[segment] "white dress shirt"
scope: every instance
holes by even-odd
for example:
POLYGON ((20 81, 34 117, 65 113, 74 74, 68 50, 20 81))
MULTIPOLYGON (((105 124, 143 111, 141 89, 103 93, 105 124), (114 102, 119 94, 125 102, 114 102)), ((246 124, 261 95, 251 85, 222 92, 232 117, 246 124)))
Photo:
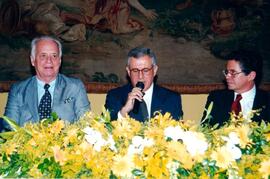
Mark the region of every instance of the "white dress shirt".
MULTIPOLYGON (((256 91, 256 87, 254 84, 253 88, 252 88, 248 91, 241 94, 242 95, 242 99, 240 101, 241 106, 241 110, 244 116, 245 117, 249 116, 250 113, 252 109, 255 97, 256 91)), ((237 93, 234 93, 234 101, 237 95, 237 93)))
POLYGON ((145 90, 145 93, 143 97, 143 98, 145 102, 147 107, 148 115, 151 116, 151 107, 153 92, 153 85, 154 87, 153 82, 152 84, 146 92, 145 90))
MULTIPOLYGON (((37 81, 38 95, 38 104, 39 104, 41 99, 45 92, 44 85, 47 83, 44 83, 44 82, 40 80, 36 77, 37 81)), ((53 94, 56 82, 56 79, 54 80, 49 83, 50 87, 48 90, 50 92, 52 99, 52 103, 50 104, 53 104, 53 99, 54 95, 53 94)))

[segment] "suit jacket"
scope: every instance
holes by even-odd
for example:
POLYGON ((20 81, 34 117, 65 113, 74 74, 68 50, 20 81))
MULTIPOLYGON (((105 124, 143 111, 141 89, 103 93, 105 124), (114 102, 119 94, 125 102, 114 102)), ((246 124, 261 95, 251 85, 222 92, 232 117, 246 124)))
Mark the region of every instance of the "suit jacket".
MULTIPOLYGON (((90 110, 90 105, 85 88, 83 84, 79 79, 71 78, 65 76, 60 73, 57 77, 53 97, 52 112, 56 112, 59 118, 66 120, 72 123, 76 120, 88 110, 90 110)), ((37 81, 35 76, 29 78, 24 81, 16 83, 12 86, 8 96, 8 99, 4 115, 14 120, 21 126, 27 122, 39 122, 38 106, 37 81)))
MULTIPOLYGON (((183 115, 181 102, 181 98, 180 94, 159 86, 158 85, 154 85, 152 98, 151 109, 151 117, 153 117, 155 111, 159 111, 163 114, 167 113, 165 112, 170 112, 174 119, 178 120, 178 119, 183 115)), ((118 113, 125 104, 128 96, 128 93, 131 92, 132 88, 133 88, 131 84, 129 84, 110 90, 107 94, 106 99, 105 108, 109 110, 110 111, 111 119, 115 121, 118 117, 118 113)), ((137 120, 142 122, 143 118, 141 113, 136 113, 132 110, 129 114, 129 116, 137 120)))
MULTIPOLYGON (((211 116, 212 116, 211 120, 209 121, 210 125, 214 125, 217 123, 221 125, 225 122, 230 118, 231 107, 232 103, 234 100, 234 91, 230 90, 218 90, 210 92, 204 109, 208 109, 209 104, 210 105, 211 101, 213 101, 213 107, 211 112, 211 116)), ((255 115, 252 119, 252 120, 257 122, 261 122, 262 119, 269 122, 270 120, 270 105, 269 94, 266 92, 257 88, 254 100, 252 110, 258 109, 262 109, 262 110, 259 116, 255 115)), ((206 113, 205 111, 202 119, 205 117, 206 113)))

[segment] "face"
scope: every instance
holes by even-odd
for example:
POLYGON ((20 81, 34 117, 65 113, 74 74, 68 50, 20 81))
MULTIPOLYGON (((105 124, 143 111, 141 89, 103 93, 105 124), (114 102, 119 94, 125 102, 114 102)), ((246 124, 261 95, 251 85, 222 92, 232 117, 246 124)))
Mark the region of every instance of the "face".
POLYGON ((31 57, 31 62, 32 66, 34 66, 38 79, 45 82, 46 83, 48 83, 54 80, 59 72, 59 70, 61 63, 61 59, 59 56, 59 52, 57 44, 53 41, 49 40, 41 40, 37 42, 36 47, 36 52, 35 57, 31 57))
POLYGON ((138 82, 140 81, 144 83, 144 87, 145 86, 143 91, 146 91, 150 87, 153 82, 153 81, 158 69, 157 65, 152 65, 152 61, 150 57, 146 55, 139 58, 131 58, 129 66, 126 67, 127 72, 131 80, 132 85, 135 87, 137 83, 138 82))
POLYGON ((238 93, 242 93, 247 91, 251 89, 254 85, 254 81, 256 74, 256 72, 252 71, 250 74, 246 75, 246 74, 242 72, 242 70, 238 61, 233 60, 229 60, 227 63, 227 71, 229 72, 226 76, 226 80, 228 88, 231 90, 233 90, 238 93), (234 73, 236 75, 231 75, 234 73))

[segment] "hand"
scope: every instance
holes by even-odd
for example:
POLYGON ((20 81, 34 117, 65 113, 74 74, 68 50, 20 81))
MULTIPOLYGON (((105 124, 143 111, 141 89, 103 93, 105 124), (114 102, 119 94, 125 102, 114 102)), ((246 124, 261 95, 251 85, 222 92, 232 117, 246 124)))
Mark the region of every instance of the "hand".
POLYGON ((158 14, 154 11, 156 10, 150 9, 149 10, 145 10, 145 12, 143 13, 145 17, 149 20, 155 20, 158 16, 158 14))
POLYGON ((143 91, 142 93, 141 89, 142 88, 134 87, 130 93, 129 92, 128 97, 126 103, 122 108, 120 111, 120 112, 122 116, 126 116, 126 114, 128 114, 132 109, 133 111, 135 100, 137 99, 138 101, 142 101, 144 93, 143 95, 143 91))

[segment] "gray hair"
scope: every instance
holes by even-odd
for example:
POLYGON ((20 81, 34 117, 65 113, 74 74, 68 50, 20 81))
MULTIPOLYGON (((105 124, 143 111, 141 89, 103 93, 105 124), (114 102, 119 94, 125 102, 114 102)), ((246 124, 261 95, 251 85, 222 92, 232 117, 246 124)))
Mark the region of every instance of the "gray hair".
POLYGON ((156 56, 152 50, 148 48, 141 47, 137 47, 135 48, 130 50, 128 54, 127 65, 128 67, 130 64, 131 57, 132 58, 136 58, 136 59, 144 56, 148 56, 150 57, 152 61, 152 65, 157 65, 157 61, 156 56))
POLYGON ((39 41, 44 40, 51 41, 55 42, 58 47, 59 55, 60 59, 62 56, 62 46, 59 40, 56 39, 52 37, 48 36, 42 36, 40 37, 34 38, 31 43, 31 56, 34 60, 35 59, 36 51, 36 46, 39 41))

